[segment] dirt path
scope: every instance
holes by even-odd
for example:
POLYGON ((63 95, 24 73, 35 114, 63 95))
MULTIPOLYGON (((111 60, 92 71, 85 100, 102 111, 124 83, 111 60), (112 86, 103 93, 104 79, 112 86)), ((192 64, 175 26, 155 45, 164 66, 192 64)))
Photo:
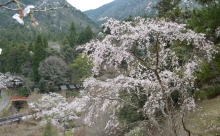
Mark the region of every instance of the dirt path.
POLYGON ((2 112, 2 110, 6 108, 9 103, 9 99, 8 96, 4 93, 5 92, 1 90, 1 94, 2 100, 0 104, 0 112, 2 112))

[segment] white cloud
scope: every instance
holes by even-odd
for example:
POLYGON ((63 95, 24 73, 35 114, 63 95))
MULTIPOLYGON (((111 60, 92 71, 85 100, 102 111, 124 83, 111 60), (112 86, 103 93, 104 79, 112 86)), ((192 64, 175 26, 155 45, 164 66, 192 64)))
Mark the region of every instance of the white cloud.
POLYGON ((111 2, 115 0, 76 0, 78 1, 74 0, 67 0, 71 5, 82 11, 90 10, 91 9, 95 9, 103 5, 111 2))

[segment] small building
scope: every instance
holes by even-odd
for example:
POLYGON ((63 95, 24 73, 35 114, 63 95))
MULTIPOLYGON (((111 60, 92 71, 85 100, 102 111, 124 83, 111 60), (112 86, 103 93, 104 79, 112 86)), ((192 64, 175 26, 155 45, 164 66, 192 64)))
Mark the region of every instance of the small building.
POLYGON ((18 78, 14 78, 11 82, 12 82, 14 87, 17 86, 22 86, 23 85, 23 81, 22 80, 18 78))
POLYGON ((60 89, 63 90, 61 91, 68 90, 67 86, 65 85, 60 85, 60 89))
POLYGON ((74 85, 68 85, 69 89, 72 90, 76 89, 76 86, 74 85))

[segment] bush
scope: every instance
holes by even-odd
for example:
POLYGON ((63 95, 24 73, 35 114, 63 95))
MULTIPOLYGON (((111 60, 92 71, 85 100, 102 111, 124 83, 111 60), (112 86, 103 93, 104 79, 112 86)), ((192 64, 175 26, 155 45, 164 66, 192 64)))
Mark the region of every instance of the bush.
POLYGON ((9 115, 9 111, 5 109, 3 111, 3 117, 5 117, 9 115))
POLYGON ((207 98, 206 93, 205 91, 201 90, 196 90, 194 93, 194 98, 197 100, 201 99, 200 100, 207 98))
POLYGON ((128 105, 124 106, 124 107, 120 109, 119 114, 119 118, 122 120, 126 121, 128 124, 131 123, 135 122, 141 119, 142 113, 138 113, 136 108, 133 107, 129 105, 128 105))
POLYGON ((76 97, 79 96, 79 92, 78 91, 74 91, 72 92, 67 92, 66 95, 67 98, 72 96, 76 97))
POLYGON ((48 120, 46 126, 45 125, 43 136, 57 136, 58 135, 56 130, 54 129, 52 124, 50 120, 48 120))
POLYGON ((135 127, 134 129, 129 132, 127 136, 143 136, 143 133, 142 130, 143 132, 142 128, 138 127, 135 127))
POLYGON ((203 81, 201 82, 205 82, 209 80, 210 79, 214 78, 216 74, 215 75, 215 71, 211 69, 209 64, 205 63, 202 63, 201 66, 201 71, 198 73, 197 73, 196 77, 197 75, 198 80, 203 81))
POLYGON ((215 97, 219 95, 220 95, 220 86, 215 86, 213 87, 212 87, 208 90, 205 91, 206 93, 207 98, 210 99, 215 97))
POLYGON ((204 90, 196 90, 194 93, 195 99, 198 99, 196 100, 200 99, 204 99, 208 98, 209 99, 217 97, 219 94, 220 96, 220 86, 213 86, 209 88, 204 90))
POLYGON ((18 90, 18 95, 21 96, 26 96, 24 97, 28 96, 28 93, 26 88, 22 87, 18 88, 17 92, 18 90))

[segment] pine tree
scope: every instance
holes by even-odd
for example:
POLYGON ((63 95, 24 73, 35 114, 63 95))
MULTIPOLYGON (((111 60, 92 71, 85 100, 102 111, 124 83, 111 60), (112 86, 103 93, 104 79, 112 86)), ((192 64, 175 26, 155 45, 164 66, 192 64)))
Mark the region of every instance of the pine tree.
POLYGON ((85 32, 83 31, 82 30, 79 34, 78 41, 79 46, 80 45, 85 44, 87 39, 86 38, 85 32))
POLYGON ((45 48, 49 47, 48 46, 48 42, 46 36, 43 36, 42 41, 45 48))
POLYGON ((155 8, 159 11, 158 12, 159 17, 164 17, 167 13, 171 11, 176 7, 177 7, 180 1, 181 0, 161 0, 156 4, 157 5, 153 7, 155 8))
POLYGON ((33 62, 33 71, 34 73, 33 78, 35 81, 39 81, 38 69, 39 65, 40 62, 45 59, 45 48, 40 35, 38 35, 37 38, 35 45, 34 55, 33 62))
POLYGON ((192 29, 199 33, 204 33, 207 35, 208 39, 213 40, 215 43, 216 44, 220 42, 219 28, 220 20, 219 14, 220 14, 220 0, 218 0, 219 2, 218 2, 214 0, 196 0, 198 1, 202 4, 204 4, 202 8, 198 9, 194 9, 191 14, 191 18, 188 19, 188 26, 192 29))
POLYGON ((77 42, 77 37, 76 30, 74 24, 74 22, 72 22, 69 33, 68 42, 69 40, 70 47, 72 47, 72 48, 76 46, 77 42))
POLYGON ((87 26, 84 31, 84 32, 86 36, 86 42, 88 42, 93 38, 94 34, 90 26, 87 26))
POLYGON ((28 47, 28 51, 34 51, 34 47, 32 43, 33 42, 31 42, 28 47))
POLYGON ((94 34, 90 26, 88 26, 79 34, 78 43, 79 44, 84 44, 90 41, 94 36, 94 34))

